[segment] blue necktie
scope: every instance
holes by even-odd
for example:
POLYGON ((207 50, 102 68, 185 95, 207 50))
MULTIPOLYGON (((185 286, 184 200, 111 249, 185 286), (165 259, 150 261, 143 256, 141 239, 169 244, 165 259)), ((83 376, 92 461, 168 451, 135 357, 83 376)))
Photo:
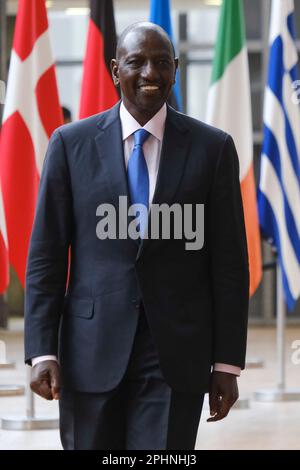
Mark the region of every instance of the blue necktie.
MULTIPOLYGON (((151 133, 142 128, 134 132, 134 136, 135 144, 129 159, 127 171, 128 177, 128 182, 131 199, 131 204, 143 204, 148 210, 149 200, 149 177, 148 170, 144 155, 142 146, 151 133)), ((148 215, 147 214, 147 220, 140 216, 141 227, 137 227, 142 236, 146 228, 148 219, 148 215)))

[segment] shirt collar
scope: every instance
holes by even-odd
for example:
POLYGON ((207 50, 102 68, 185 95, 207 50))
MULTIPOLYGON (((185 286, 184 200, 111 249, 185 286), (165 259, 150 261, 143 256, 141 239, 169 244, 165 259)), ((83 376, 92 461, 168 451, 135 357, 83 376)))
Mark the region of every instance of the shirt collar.
MULTIPOLYGON (((145 130, 146 130, 159 140, 162 141, 164 132, 165 122, 167 114, 167 107, 165 103, 160 109, 143 127, 145 130)), ((129 112, 126 108, 122 100, 120 107, 120 117, 122 129, 123 142, 125 140, 137 130, 142 127, 129 112)))

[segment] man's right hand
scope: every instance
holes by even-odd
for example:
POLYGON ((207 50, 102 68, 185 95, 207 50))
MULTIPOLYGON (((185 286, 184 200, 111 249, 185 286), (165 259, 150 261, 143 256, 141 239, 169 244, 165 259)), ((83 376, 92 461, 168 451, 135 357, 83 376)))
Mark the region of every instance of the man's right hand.
POLYGON ((48 400, 56 399, 57 400, 59 399, 60 387, 60 370, 59 366, 57 362, 52 360, 46 360, 38 363, 32 368, 32 372, 30 386, 32 391, 44 398, 48 400))

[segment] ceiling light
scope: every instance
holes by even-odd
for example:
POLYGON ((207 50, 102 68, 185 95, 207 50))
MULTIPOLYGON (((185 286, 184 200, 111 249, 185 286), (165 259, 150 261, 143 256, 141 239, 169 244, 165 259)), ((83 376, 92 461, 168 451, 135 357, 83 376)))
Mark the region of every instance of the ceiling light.
POLYGON ((222 0, 205 0, 205 4, 209 6, 220 6, 222 4, 222 0))
POLYGON ((76 8, 67 8, 65 11, 66 14, 69 15, 88 15, 90 11, 90 9, 88 8, 83 8, 80 7, 76 8))

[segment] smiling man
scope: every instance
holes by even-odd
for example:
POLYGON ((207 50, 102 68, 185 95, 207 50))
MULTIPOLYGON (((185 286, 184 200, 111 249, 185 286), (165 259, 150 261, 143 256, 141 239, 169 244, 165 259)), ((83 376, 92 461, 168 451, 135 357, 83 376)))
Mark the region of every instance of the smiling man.
POLYGON ((169 38, 161 28, 151 23, 137 23, 126 29, 119 39, 116 56, 112 63, 114 84, 121 86, 122 100, 115 107, 98 115, 60 128, 52 135, 44 165, 27 269, 25 332, 26 362, 33 365, 31 388, 47 400, 59 398, 61 439, 64 449, 194 449, 204 393, 209 392, 211 422, 224 418, 238 397, 237 378, 245 363, 248 299, 248 262, 239 179, 238 159, 232 139, 225 133, 177 112, 166 104, 174 81, 178 61, 169 38), (143 204, 149 210, 153 204, 204 205, 204 244, 199 250, 187 251, 184 230, 181 238, 176 237, 175 229, 170 228, 170 237, 143 238, 144 229, 151 220, 141 220, 137 228, 140 235, 137 240, 124 237, 99 239, 96 234, 98 204, 112 204, 118 216, 118 199, 125 196, 129 204, 143 204), (70 277, 66 293, 69 247, 71 251, 70 277))
POLYGON ((115 84, 121 86, 123 102, 127 110, 141 126, 144 126, 162 107, 167 100, 172 87, 175 82, 175 74, 178 64, 178 60, 174 55, 174 50, 168 36, 162 29, 155 25, 149 23, 148 26, 137 25, 131 26, 124 31, 121 36, 118 43, 116 60, 112 60, 112 71, 115 84))

